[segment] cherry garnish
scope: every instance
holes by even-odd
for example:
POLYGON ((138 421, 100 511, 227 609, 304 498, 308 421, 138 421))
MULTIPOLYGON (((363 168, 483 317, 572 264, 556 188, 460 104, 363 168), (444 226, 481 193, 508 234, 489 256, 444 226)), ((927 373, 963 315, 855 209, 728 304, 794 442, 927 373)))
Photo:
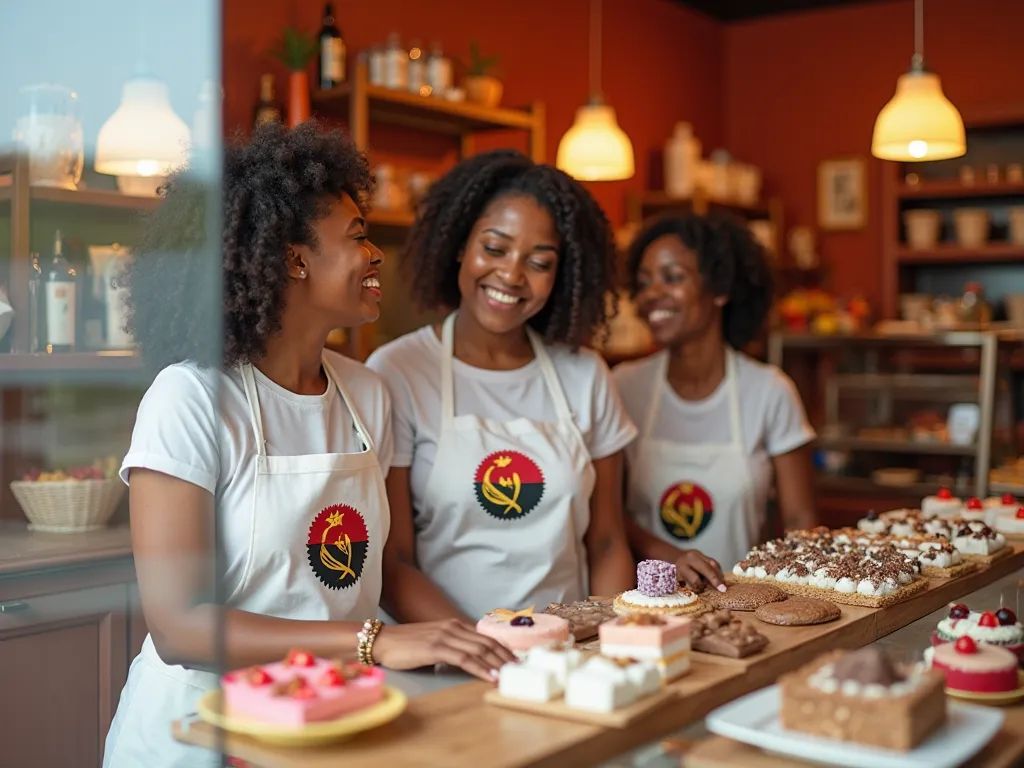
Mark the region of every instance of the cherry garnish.
POLYGON ((1017 618, 1014 612, 1006 607, 1003 607, 996 611, 995 615, 998 621, 1001 626, 1008 626, 1016 624, 1017 618))
POLYGON ((957 639, 955 643, 955 650, 960 653, 967 654, 972 654, 977 652, 977 647, 975 641, 970 637, 965 635, 957 639))
POLYGON ((949 614, 949 618, 959 620, 968 618, 970 614, 969 608, 965 605, 961 604, 954 604, 950 609, 949 614))
POLYGON ((972 498, 967 501, 966 508, 972 510, 979 510, 983 509, 983 504, 981 500, 977 498, 972 498))
POLYGON ((949 500, 953 497, 949 489, 944 487, 940 488, 937 494, 937 498, 943 500, 949 500))
POLYGON ((1015 514, 1015 517, 1019 519, 1024 519, 1024 506, 1021 506, 1021 508, 1020 506, 1015 514))
POLYGON ((978 623, 981 627, 993 628, 999 626, 999 622, 996 616, 993 612, 987 611, 980 616, 978 623))
POLYGON ((1007 493, 1002 496, 1001 503, 1006 506, 1010 506, 1015 504, 1016 500, 1013 494, 1007 493))
POLYGON ((534 626, 535 622, 532 618, 525 616, 514 617, 510 622, 510 625, 515 626, 520 626, 525 627, 534 626))

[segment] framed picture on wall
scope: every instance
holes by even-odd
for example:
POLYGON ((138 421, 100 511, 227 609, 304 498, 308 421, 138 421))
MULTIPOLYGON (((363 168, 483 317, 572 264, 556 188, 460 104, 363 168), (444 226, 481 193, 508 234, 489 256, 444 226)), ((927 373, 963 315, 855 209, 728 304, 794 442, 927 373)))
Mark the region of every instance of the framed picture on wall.
POLYGON ((824 161, 819 164, 817 175, 817 193, 818 225, 821 230, 857 230, 865 227, 867 223, 867 205, 866 162, 863 157, 852 157, 824 161))

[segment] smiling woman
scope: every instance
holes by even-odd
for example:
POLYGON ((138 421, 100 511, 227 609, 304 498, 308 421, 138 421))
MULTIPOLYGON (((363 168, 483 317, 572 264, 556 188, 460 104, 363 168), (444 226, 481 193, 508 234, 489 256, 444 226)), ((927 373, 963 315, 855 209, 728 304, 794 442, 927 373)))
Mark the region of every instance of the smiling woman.
POLYGON ((385 550, 383 606, 400 621, 446 616, 475 619, 496 608, 520 609, 587 598, 592 591, 610 595, 635 586, 633 566, 625 539, 620 499, 622 451, 637 433, 622 409, 603 359, 580 347, 605 321, 605 295, 612 281, 614 252, 608 222, 598 205, 581 185, 553 167, 536 164, 517 152, 503 150, 475 156, 459 164, 431 188, 405 250, 404 264, 415 277, 414 296, 423 308, 453 310, 441 326, 424 328, 379 349, 367 363, 385 378, 395 404, 396 457, 387 483, 394 527, 385 550))

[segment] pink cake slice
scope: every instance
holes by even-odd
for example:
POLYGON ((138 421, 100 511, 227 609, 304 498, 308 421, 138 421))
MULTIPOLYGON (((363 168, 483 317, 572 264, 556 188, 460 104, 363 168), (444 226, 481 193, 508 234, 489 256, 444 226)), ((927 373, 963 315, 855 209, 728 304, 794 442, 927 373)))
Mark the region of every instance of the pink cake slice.
POLYGON ((319 658, 302 651, 292 651, 284 661, 236 671, 225 675, 221 681, 226 711, 230 716, 240 716, 275 725, 300 727, 310 723, 332 720, 379 702, 383 696, 384 672, 378 668, 319 658))
POLYGON ((531 608, 516 612, 501 609, 484 616, 476 625, 477 632, 494 639, 513 652, 522 653, 532 648, 564 644, 570 641, 569 621, 550 614, 534 613, 531 608))
POLYGON ((599 628, 601 652, 605 656, 634 658, 640 660, 663 660, 688 652, 690 648, 691 622, 690 618, 669 616, 652 616, 645 614, 621 617, 603 624, 599 628))
POLYGON ((1005 648, 974 642, 970 637, 962 637, 954 644, 950 643, 934 646, 931 666, 945 675, 947 688, 971 692, 987 693, 1008 692, 1018 688, 1018 658, 1005 648))

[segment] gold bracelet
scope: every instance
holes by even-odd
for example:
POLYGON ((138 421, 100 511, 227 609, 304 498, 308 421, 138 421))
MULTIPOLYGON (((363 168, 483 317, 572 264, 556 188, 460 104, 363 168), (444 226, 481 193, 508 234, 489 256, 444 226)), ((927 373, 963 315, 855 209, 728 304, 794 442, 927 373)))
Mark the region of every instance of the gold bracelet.
POLYGON ((375 618, 365 620, 362 628, 357 634, 358 643, 357 648, 357 660, 363 665, 369 667, 375 666, 376 663, 373 658, 373 646, 376 638, 383 626, 383 622, 375 618))

